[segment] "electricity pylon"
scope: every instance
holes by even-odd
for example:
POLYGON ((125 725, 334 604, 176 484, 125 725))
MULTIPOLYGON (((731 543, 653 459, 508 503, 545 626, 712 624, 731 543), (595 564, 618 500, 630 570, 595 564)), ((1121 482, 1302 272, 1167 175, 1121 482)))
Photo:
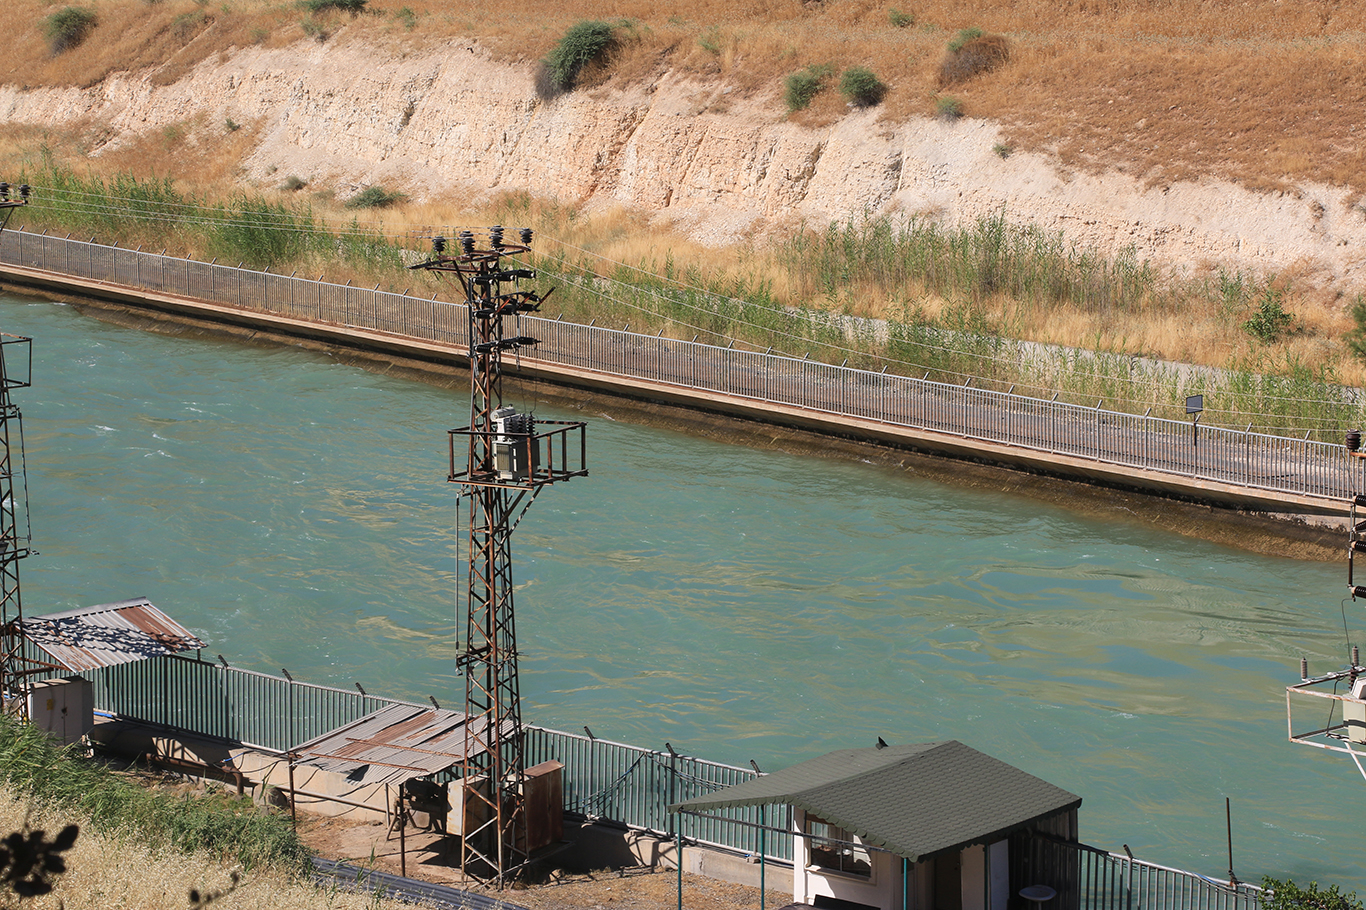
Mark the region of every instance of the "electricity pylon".
POLYGON ((462 763, 462 871, 502 887, 530 858, 524 788, 525 774, 510 535, 544 486, 586 474, 585 423, 537 420, 502 404, 502 355, 536 344, 536 339, 505 332, 505 320, 537 311, 547 295, 517 288, 521 281, 535 279, 532 269, 502 264, 505 257, 529 253, 532 231, 522 228, 519 244, 505 243, 503 227, 492 227, 487 248, 477 248, 471 231, 461 232, 459 254, 447 256, 445 238, 433 238, 433 257, 413 268, 453 274, 461 283, 468 308, 471 389, 469 426, 449 431, 450 482, 458 483, 468 506, 467 587, 465 643, 456 661, 465 674, 465 739, 462 763))

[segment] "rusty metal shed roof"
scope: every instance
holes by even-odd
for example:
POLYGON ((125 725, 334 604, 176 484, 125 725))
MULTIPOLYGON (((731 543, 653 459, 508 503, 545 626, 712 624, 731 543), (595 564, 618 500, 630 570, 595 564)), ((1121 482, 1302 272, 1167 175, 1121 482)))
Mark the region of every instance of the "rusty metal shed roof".
POLYGON ((205 643, 154 606, 144 597, 119 602, 24 618, 22 625, 27 639, 70 671, 81 672, 206 647, 205 643))
MULTIPOLYGON (((465 755, 466 715, 460 712, 402 704, 394 704, 296 747, 297 763, 341 774, 358 785, 396 783, 444 771, 461 762, 465 755)), ((476 729, 477 754, 487 751, 484 738, 476 729)))

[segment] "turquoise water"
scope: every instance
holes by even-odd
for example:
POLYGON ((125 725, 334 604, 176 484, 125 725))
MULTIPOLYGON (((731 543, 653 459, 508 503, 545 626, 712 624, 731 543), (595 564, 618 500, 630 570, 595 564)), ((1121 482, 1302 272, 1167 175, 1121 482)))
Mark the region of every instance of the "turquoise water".
MULTIPOLYGON (((1236 872, 1249 881, 1265 873, 1366 887, 1349 823, 1366 785, 1347 759, 1286 742, 1283 686, 1296 681, 1302 652, 1318 671, 1344 663, 1343 567, 1261 557, 1125 524, 1080 518, 1061 508, 938 484, 872 465, 773 454, 610 420, 597 405, 573 415, 589 418, 591 476, 549 489, 514 535, 524 708, 529 721, 632 743, 773 769, 840 747, 956 738, 1081 795, 1084 841, 1215 876, 1227 870, 1223 797, 1232 798, 1236 872)), ((35 555, 22 566, 26 611, 31 614, 145 595, 237 665, 381 693, 459 703, 463 690, 452 669, 458 600, 455 488, 445 483, 445 429, 465 422, 466 396, 368 373, 313 353, 161 336, 102 324, 55 303, 0 297, 0 330, 33 337, 35 387, 17 393, 24 414, 35 555)))

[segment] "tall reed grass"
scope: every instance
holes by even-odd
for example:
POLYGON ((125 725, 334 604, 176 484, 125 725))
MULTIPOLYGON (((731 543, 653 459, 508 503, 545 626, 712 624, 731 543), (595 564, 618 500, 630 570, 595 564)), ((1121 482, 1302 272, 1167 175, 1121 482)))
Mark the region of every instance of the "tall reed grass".
POLYGON ((308 263, 322 257, 392 269, 401 264, 399 256, 383 236, 355 221, 341 231, 330 230, 320 224, 309 206, 272 200, 264 196, 242 193, 221 202, 180 190, 171 180, 118 174, 108 178, 81 175, 49 163, 22 175, 23 181, 42 187, 39 218, 44 225, 131 245, 135 243, 158 249, 170 247, 208 258, 239 262, 256 269, 308 263))
MULTIPOLYGON (((1330 364, 1308 362, 1284 347, 1256 347, 1218 369, 1173 366, 1126 352, 1113 334, 1145 320, 1181 318, 1200 310, 1235 337, 1259 301, 1284 292, 1272 279, 1225 271, 1197 281, 1162 275, 1130 249, 1110 258, 1035 226, 1013 224, 1003 211, 954 227, 928 219, 857 218, 797 234, 768 252, 757 252, 721 268, 644 254, 629 262, 596 253, 612 243, 571 208, 512 193, 485 213, 504 224, 534 224, 540 234, 529 263, 541 271, 540 284, 557 288, 545 315, 648 333, 881 369, 1086 404, 1183 418, 1186 394, 1206 395, 1206 422, 1336 439, 1349 427, 1366 424, 1366 415, 1355 391, 1343 388, 1330 364), (1051 348, 1018 340, 1078 314, 1115 330, 1051 348)), ((354 280, 432 292, 436 278, 405 267, 424 253, 414 248, 423 234, 455 234, 454 225, 388 237, 377 225, 320 219, 307 203, 242 194, 220 203, 179 190, 170 181, 84 177, 49 163, 22 177, 39 189, 25 215, 31 223, 114 241, 267 267, 343 271, 354 280)))

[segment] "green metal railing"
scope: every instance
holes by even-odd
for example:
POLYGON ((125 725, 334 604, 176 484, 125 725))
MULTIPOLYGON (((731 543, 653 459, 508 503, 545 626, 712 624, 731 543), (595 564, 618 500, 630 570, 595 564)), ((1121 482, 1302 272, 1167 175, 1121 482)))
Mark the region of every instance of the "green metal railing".
MULTIPOLYGON (((422 705, 243 669, 180 654, 98 669, 84 675, 93 683, 96 710, 121 719, 163 726, 182 733, 227 741, 278 754, 393 704, 422 705)), ((733 810, 733 822, 677 816, 668 812, 668 805, 754 778, 754 771, 669 752, 663 752, 532 726, 525 727, 526 763, 532 765, 554 759, 564 764, 565 811, 585 817, 667 835, 681 833, 691 841, 751 853, 758 851, 757 833, 750 824, 757 819, 756 810, 733 810)), ((769 857, 790 860, 792 839, 768 837, 769 857)))
MULTIPOLYGON (((243 669, 180 654, 95 670, 84 675, 93 681, 96 710, 117 718, 163 726, 178 733, 215 738, 277 754, 392 704, 422 705, 243 669)), ((565 812, 636 829, 757 856, 762 846, 767 859, 792 860, 791 815, 790 807, 730 809, 703 816, 669 813, 668 806, 754 778, 756 771, 679 754, 668 745, 661 751, 530 725, 525 728, 525 755, 528 766, 555 759, 563 764, 565 812)), ((1242 883, 1235 885, 1035 832, 1021 832, 1011 838, 1012 877, 1055 887, 1068 904, 1087 910, 1260 910, 1262 889, 1242 883)))

